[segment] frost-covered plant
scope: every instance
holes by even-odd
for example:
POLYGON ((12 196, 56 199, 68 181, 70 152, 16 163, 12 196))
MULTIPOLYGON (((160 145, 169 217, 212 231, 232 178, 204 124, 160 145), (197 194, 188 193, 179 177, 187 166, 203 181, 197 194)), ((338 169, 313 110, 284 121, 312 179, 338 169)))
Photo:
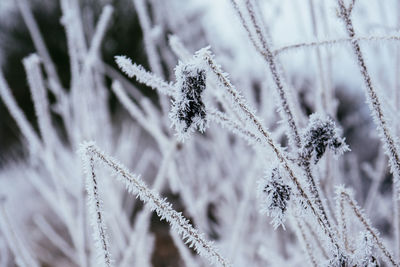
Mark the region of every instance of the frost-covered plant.
POLYGON ((304 130, 302 136, 301 160, 308 161, 312 160, 315 165, 321 159, 325 152, 328 147, 334 154, 338 156, 349 150, 349 149, 345 142, 345 139, 340 136, 340 133, 334 122, 330 118, 326 117, 325 118, 318 114, 313 114, 309 117, 309 121, 307 126, 304 130))
POLYGON ((172 105, 170 116, 172 123, 172 127, 174 127, 177 132, 178 139, 185 140, 192 131, 197 128, 200 132, 204 132, 207 122, 205 106, 202 96, 206 87, 206 72, 196 61, 184 64, 181 61, 175 69, 176 82, 175 89, 175 96, 172 105))
POLYGON ((96 174, 94 164, 96 159, 110 168, 117 177, 125 186, 128 192, 136 195, 144 202, 149 205, 151 210, 156 212, 160 219, 168 221, 171 225, 172 229, 182 236, 182 237, 189 246, 194 248, 199 254, 208 258, 210 262, 222 266, 230 266, 226 259, 224 259, 210 241, 205 240, 204 235, 198 232, 181 213, 177 212, 173 209, 171 204, 162 199, 157 193, 151 191, 139 177, 130 173, 128 170, 114 159, 108 156, 103 152, 99 150, 93 142, 86 142, 81 145, 79 153, 82 160, 87 179, 86 188, 89 197, 88 202, 93 221, 94 234, 100 257, 99 265, 112 266, 112 261, 109 249, 109 244, 103 217, 102 201, 99 196, 98 180, 96 174))
POLYGON ((276 167, 271 170, 266 171, 265 178, 259 181, 259 185, 258 193, 261 200, 261 209, 263 213, 265 213, 272 218, 271 225, 272 223, 275 229, 281 225, 285 229, 284 223, 286 219, 286 212, 289 207, 289 203, 291 196, 291 190, 290 186, 284 183, 279 167, 276 167))
MULTIPOLYGON (((127 15, 117 5, 127 8, 130 1, 121 0, 103 7, 101 14, 81 6, 87 0, 60 0, 61 20, 67 39, 70 73, 61 75, 63 68, 53 61, 54 51, 47 47, 27 0, 18 0, 18 7, 32 37, 36 52, 23 60, 38 128, 30 122, 34 118, 20 108, 18 95, 0 70, 0 96, 20 130, 27 150, 26 160, 11 164, 0 170, 0 195, 7 195, 7 201, 0 200, 0 265, 41 266, 135 266, 146 267, 163 265, 196 267, 210 265, 233 266, 377 266, 382 260, 389 266, 400 266, 399 189, 387 190, 386 153, 396 182, 398 174, 398 111, 400 107, 400 80, 396 75, 400 69, 400 49, 390 46, 400 39, 391 29, 398 28, 400 23, 392 24, 397 13, 389 12, 388 6, 395 1, 381 2, 381 14, 360 15, 357 11, 369 12, 368 2, 338 0, 338 15, 345 23, 348 37, 336 36, 335 18, 329 1, 275 1, 235 0, 225 1, 133 0, 148 62, 140 61, 143 57, 124 50, 107 55, 103 53, 119 41, 107 39, 120 31, 112 23, 127 15), (361 108, 348 114, 336 89, 342 83, 345 91, 358 86, 348 57, 340 55, 348 46, 353 50, 367 90, 367 98, 383 144, 378 153, 366 148, 375 147, 377 138, 368 126, 368 112, 361 108), (360 31, 373 27, 381 29, 378 36, 369 32, 357 35, 351 20, 355 18, 360 31), (285 11, 297 28, 289 33, 289 26, 274 6, 285 11), (92 143, 84 140, 93 140, 116 158, 109 156, 92 143), (153 214, 169 222, 168 227, 153 219, 153 214), (369 46, 373 41, 384 45, 372 51, 369 46), (357 123, 362 123, 369 132, 360 131, 357 123), (166 250, 175 259, 170 263, 165 255, 166 250), (197 130, 206 133, 199 138, 193 134, 197 130), (376 16, 382 16, 382 23, 375 24, 376 16), (348 189, 337 184, 355 188, 354 194, 348 189), (151 94, 145 93, 146 87, 153 89, 151 94), (80 154, 74 152, 82 142, 80 154), (271 219, 259 214, 262 209, 271 219), (392 71, 390 61, 397 61, 392 71), (298 33, 299 41, 291 44, 298 33), (344 72, 348 80, 340 80, 344 72), (260 176, 258 192, 255 185, 260 176), (82 160, 84 175, 79 167, 82 160), (134 78, 141 86, 127 78, 134 78), (311 19, 303 20, 304 13, 311 19), (110 174, 118 179, 107 179, 110 174), (134 175, 128 169, 144 176, 134 175), (380 87, 394 89, 376 90, 380 87)), ((345 99, 359 103, 359 99, 345 99)))
POLYGON ((370 233, 366 232, 361 232, 359 235, 357 242, 356 251, 355 249, 354 256, 353 265, 359 266, 372 267, 376 267, 380 266, 379 262, 377 260, 376 256, 374 252, 374 246, 373 239, 370 233))
MULTIPOLYGON (((350 214, 353 215, 357 219, 356 222, 361 224, 361 225, 367 233, 369 237, 371 237, 372 242, 377 246, 383 256, 384 260, 389 264, 395 266, 399 266, 392 254, 386 247, 383 243, 376 229, 373 228, 369 220, 361 209, 354 200, 353 193, 351 190, 347 189, 342 186, 338 186, 336 189, 337 199, 338 218, 339 224, 339 231, 345 247, 347 251, 351 250, 349 243, 349 239, 347 229, 349 226, 347 222, 346 210, 350 210, 350 214)), ((363 249, 364 245, 362 247, 358 242, 357 248, 363 249)))

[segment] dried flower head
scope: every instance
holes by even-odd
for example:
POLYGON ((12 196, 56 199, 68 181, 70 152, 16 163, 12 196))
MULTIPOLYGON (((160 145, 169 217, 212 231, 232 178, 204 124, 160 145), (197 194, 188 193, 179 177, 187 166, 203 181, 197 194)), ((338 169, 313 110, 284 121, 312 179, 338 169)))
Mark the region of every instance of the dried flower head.
POLYGON ((290 199, 291 195, 291 190, 290 186, 284 183, 281 174, 279 167, 274 167, 271 171, 267 171, 265 176, 259 183, 259 196, 261 200, 262 211, 272 218, 272 223, 275 229, 281 225, 285 230, 284 224, 286 217, 286 212, 288 208, 288 203, 290 199))
POLYGON ((172 126, 177 130, 178 139, 184 140, 197 128, 200 132, 204 132, 207 123, 206 116, 205 106, 202 98, 202 94, 206 87, 206 71, 194 60, 187 64, 180 62, 176 68, 175 71, 177 81, 176 84, 176 93, 171 112, 170 117, 172 121, 172 126))
POLYGON ((301 150, 302 158, 303 159, 308 161, 312 159, 315 164, 321 159, 327 148, 331 149, 335 155, 340 155, 349 150, 349 148, 345 142, 345 138, 340 137, 340 131, 336 126, 333 120, 326 116, 325 117, 318 114, 312 114, 309 119, 308 127, 303 131, 302 141, 303 141, 301 150))

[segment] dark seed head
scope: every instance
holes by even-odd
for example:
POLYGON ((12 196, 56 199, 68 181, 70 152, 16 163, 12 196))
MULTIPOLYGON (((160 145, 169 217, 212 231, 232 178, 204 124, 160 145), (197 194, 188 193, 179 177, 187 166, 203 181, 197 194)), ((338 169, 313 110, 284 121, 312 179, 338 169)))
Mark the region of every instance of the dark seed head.
POLYGON ((206 124, 206 114, 205 105, 202 98, 202 95, 206 87, 206 71, 202 68, 194 60, 194 62, 186 64, 181 63, 177 66, 175 71, 177 80, 176 85, 176 94, 170 115, 172 120, 172 124, 177 131, 179 139, 183 140, 187 138, 192 131, 196 128, 202 132, 205 128, 206 124))
POLYGON ((183 80, 182 87, 180 88, 181 92, 184 97, 181 107, 178 112, 178 119, 185 124, 184 132, 185 130, 185 133, 192 124, 195 117, 199 117, 201 119, 205 119, 206 115, 205 110, 205 106, 202 100, 201 95, 206 87, 206 75, 204 70, 195 69, 195 70, 185 67, 182 72, 183 80))
POLYGON ((348 148, 344 141, 344 139, 339 136, 339 131, 336 127, 335 123, 331 119, 327 117, 323 117, 316 114, 310 115, 309 123, 303 134, 303 144, 301 153, 304 163, 309 162, 313 158, 315 164, 321 159, 325 152, 327 148, 331 149, 335 154, 340 154, 348 150, 348 148))
POLYGON ((276 229, 280 225, 282 225, 285 220, 285 217, 291 195, 291 190, 290 186, 284 183, 279 171, 279 168, 275 168, 271 170, 273 171, 267 173, 267 177, 260 183, 261 188, 262 210, 268 215, 272 217, 272 223, 276 229))

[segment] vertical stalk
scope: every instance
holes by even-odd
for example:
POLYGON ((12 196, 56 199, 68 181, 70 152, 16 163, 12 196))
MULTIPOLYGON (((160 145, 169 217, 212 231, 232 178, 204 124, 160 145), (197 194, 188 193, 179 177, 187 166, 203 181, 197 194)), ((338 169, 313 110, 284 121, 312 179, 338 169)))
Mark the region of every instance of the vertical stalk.
MULTIPOLYGON (((288 125, 289 133, 287 133, 291 146, 298 149, 301 147, 301 138, 290 106, 291 106, 288 98, 288 94, 285 88, 283 78, 278 66, 276 58, 272 51, 271 46, 257 20, 256 14, 253 5, 250 0, 246 0, 246 5, 251 21, 256 33, 258 40, 262 47, 260 47, 252 35, 251 31, 245 20, 244 15, 239 8, 235 0, 230 0, 241 21, 249 37, 256 49, 263 57, 268 64, 279 96, 281 115, 288 125)), ((318 212, 321 213, 323 219, 326 225, 330 228, 330 222, 320 197, 320 189, 313 176, 311 169, 310 163, 306 164, 302 164, 303 171, 305 172, 309 187, 310 192, 313 196, 313 201, 316 204, 318 212)))
POLYGON ((396 255, 396 260, 398 257, 400 244, 399 223, 400 223, 399 216, 399 197, 400 175, 400 156, 396 142, 393 135, 394 134, 390 129, 386 118, 383 112, 382 106, 376 90, 374 86, 366 64, 358 41, 355 37, 355 32, 351 17, 350 19, 352 4, 350 8, 346 8, 343 0, 338 0, 340 16, 345 24, 346 30, 349 37, 353 38, 351 42, 352 48, 357 60, 360 72, 363 78, 366 90, 367 99, 374 121, 377 125, 379 133, 385 149, 385 153, 389 158, 389 164, 391 168, 391 172, 393 173, 393 198, 395 233, 396 255))

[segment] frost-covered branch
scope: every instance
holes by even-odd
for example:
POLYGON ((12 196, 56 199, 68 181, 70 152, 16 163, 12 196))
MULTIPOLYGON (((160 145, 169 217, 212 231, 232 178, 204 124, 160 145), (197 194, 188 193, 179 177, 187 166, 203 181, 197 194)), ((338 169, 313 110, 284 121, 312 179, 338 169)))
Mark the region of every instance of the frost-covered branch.
POLYGON ((26 242, 21 235, 18 230, 15 226, 10 220, 5 204, 6 200, 4 195, 0 195, 0 229, 7 241, 10 248, 14 255, 15 259, 17 265, 21 267, 40 267, 37 261, 31 254, 31 253, 26 246, 26 242))
MULTIPOLYGON (((336 190, 337 197, 339 198, 340 212, 343 221, 345 219, 344 210, 345 207, 344 204, 348 205, 349 207, 354 213, 356 217, 365 229, 373 238, 374 242, 381 251, 387 262, 394 266, 399 266, 399 263, 396 262, 391 252, 388 250, 379 236, 379 234, 376 229, 374 229, 362 210, 356 203, 352 196, 351 192, 340 185, 336 190)), ((341 227, 344 232, 346 229, 346 224, 341 227)))
MULTIPOLYGON (((108 156, 97 148, 93 142, 81 144, 80 152, 86 171, 89 181, 93 181, 92 188, 88 189, 95 201, 91 200, 90 203, 95 204, 94 208, 96 217, 103 218, 98 214, 102 214, 100 204, 101 203, 96 201, 97 183, 95 183, 95 176, 93 166, 95 158, 110 168, 117 176, 120 181, 125 184, 126 189, 131 193, 137 195, 144 202, 149 205, 150 209, 155 211, 160 218, 169 222, 173 230, 177 231, 189 245, 194 247, 199 254, 206 257, 213 263, 223 266, 230 266, 227 260, 221 256, 212 243, 206 240, 203 234, 201 234, 195 229, 191 225, 188 220, 183 217, 181 213, 176 212, 168 202, 160 198, 157 193, 150 191, 139 177, 132 174, 123 166, 114 159, 108 156)), ((108 263, 109 261, 108 247, 102 232, 103 219, 97 221, 98 229, 98 233, 102 242, 101 246, 103 249, 105 262, 108 263)))
POLYGON ((276 55, 294 50, 311 48, 324 47, 333 47, 344 44, 350 44, 351 46, 353 40, 365 42, 373 42, 390 41, 395 42, 400 41, 400 36, 393 35, 381 36, 377 36, 374 35, 370 36, 366 36, 347 38, 341 38, 329 40, 316 41, 299 43, 280 47, 274 50, 273 53, 276 55))
POLYGON ((270 134, 263 126, 260 120, 249 107, 243 97, 235 88, 228 79, 227 75, 222 72, 219 66, 214 62, 213 57, 209 52, 207 48, 199 51, 197 55, 203 59, 211 71, 216 77, 219 82, 221 87, 225 88, 235 104, 236 104, 248 121, 252 123, 255 127, 255 129, 262 136, 260 136, 266 144, 268 144, 287 173, 289 178, 293 183, 300 196, 304 198, 305 204, 309 207, 320 225, 332 244, 339 250, 339 246, 335 238, 334 234, 330 228, 329 222, 321 215, 319 210, 314 205, 312 200, 303 188, 288 161, 286 157, 281 151, 279 147, 273 140, 270 134))
POLYGON ((114 81, 112 84, 112 89, 120 101, 134 119, 138 121, 139 124, 153 136, 158 143, 159 143, 160 147, 164 147, 167 141, 166 137, 163 133, 157 126, 150 122, 143 112, 137 106, 134 102, 130 100, 123 88, 121 83, 118 81, 114 81))
POLYGON ((116 62, 120 68, 127 76, 131 78, 135 77, 139 82, 144 84, 154 89, 163 94, 170 96, 172 96, 174 92, 174 88, 172 84, 165 82, 162 78, 147 71, 140 65, 134 63, 128 58, 124 56, 116 56, 115 59, 116 62))
POLYGON ((51 121, 50 112, 47 94, 40 68, 40 59, 36 54, 32 54, 23 60, 24 67, 26 72, 31 93, 39 126, 41 136, 45 145, 48 147, 52 147, 53 143, 55 140, 55 132, 51 121))
POLYGON ((152 27, 148 10, 146 4, 144 0, 132 0, 137 12, 139 18, 139 22, 143 32, 144 45, 146 52, 148 56, 149 64, 151 66, 151 70, 157 74, 157 75, 162 76, 162 69, 159 56, 157 52, 157 47, 154 39, 152 35, 152 27))
POLYGON ((95 174, 94 163, 94 155, 90 154, 88 150, 85 151, 85 148, 80 148, 83 150, 80 151, 83 164, 84 171, 86 175, 86 189, 88 193, 88 201, 90 216, 92 220, 92 225, 94 229, 93 237, 96 243, 97 251, 99 260, 98 263, 102 266, 110 267, 113 266, 110 251, 109 237, 107 236, 106 229, 106 225, 104 220, 103 203, 100 197, 98 180, 97 179, 97 175, 95 174))
POLYGON ((263 30, 257 22, 256 15, 253 6, 250 1, 246 1, 246 6, 249 14, 252 25, 254 27, 258 40, 262 47, 262 48, 257 47, 257 42, 253 40, 254 38, 251 34, 250 28, 244 18, 244 14, 240 10, 239 6, 237 5, 236 0, 231 0, 231 4, 232 4, 240 19, 242 24, 245 28, 256 49, 266 61, 269 67, 271 73, 279 96, 280 104, 279 110, 282 117, 288 125, 287 135, 292 146, 295 147, 300 147, 301 142, 299 133, 297 125, 295 119, 295 115, 292 111, 292 104, 290 103, 287 90, 283 80, 283 77, 278 66, 277 61, 271 49, 271 44, 269 43, 265 34, 263 34, 263 30))
POLYGON ((23 135, 27 141, 31 152, 36 152, 40 149, 42 145, 40 140, 23 112, 12 95, 11 91, 5 79, 2 71, 0 69, 0 96, 10 113, 16 122, 21 131, 23 135))
POLYGON ((378 130, 385 148, 385 152, 388 156, 391 169, 394 176, 394 182, 400 187, 400 157, 398 145, 394 136, 394 133, 390 126, 386 117, 377 91, 373 83, 366 64, 361 48, 357 39, 354 39, 355 33, 349 10, 345 6, 343 0, 338 0, 340 16, 344 22, 348 35, 352 40, 351 44, 358 63, 359 69, 364 81, 368 103, 374 120, 377 125, 378 130))
POLYGON ((62 101, 62 97, 64 96, 64 92, 62 90, 62 86, 54 63, 51 58, 42 36, 39 28, 33 15, 27 0, 19 0, 15 2, 17 2, 18 6, 23 18, 26 25, 27 26, 36 49, 44 62, 44 66, 48 75, 49 80, 50 84, 50 88, 55 95, 62 101))

